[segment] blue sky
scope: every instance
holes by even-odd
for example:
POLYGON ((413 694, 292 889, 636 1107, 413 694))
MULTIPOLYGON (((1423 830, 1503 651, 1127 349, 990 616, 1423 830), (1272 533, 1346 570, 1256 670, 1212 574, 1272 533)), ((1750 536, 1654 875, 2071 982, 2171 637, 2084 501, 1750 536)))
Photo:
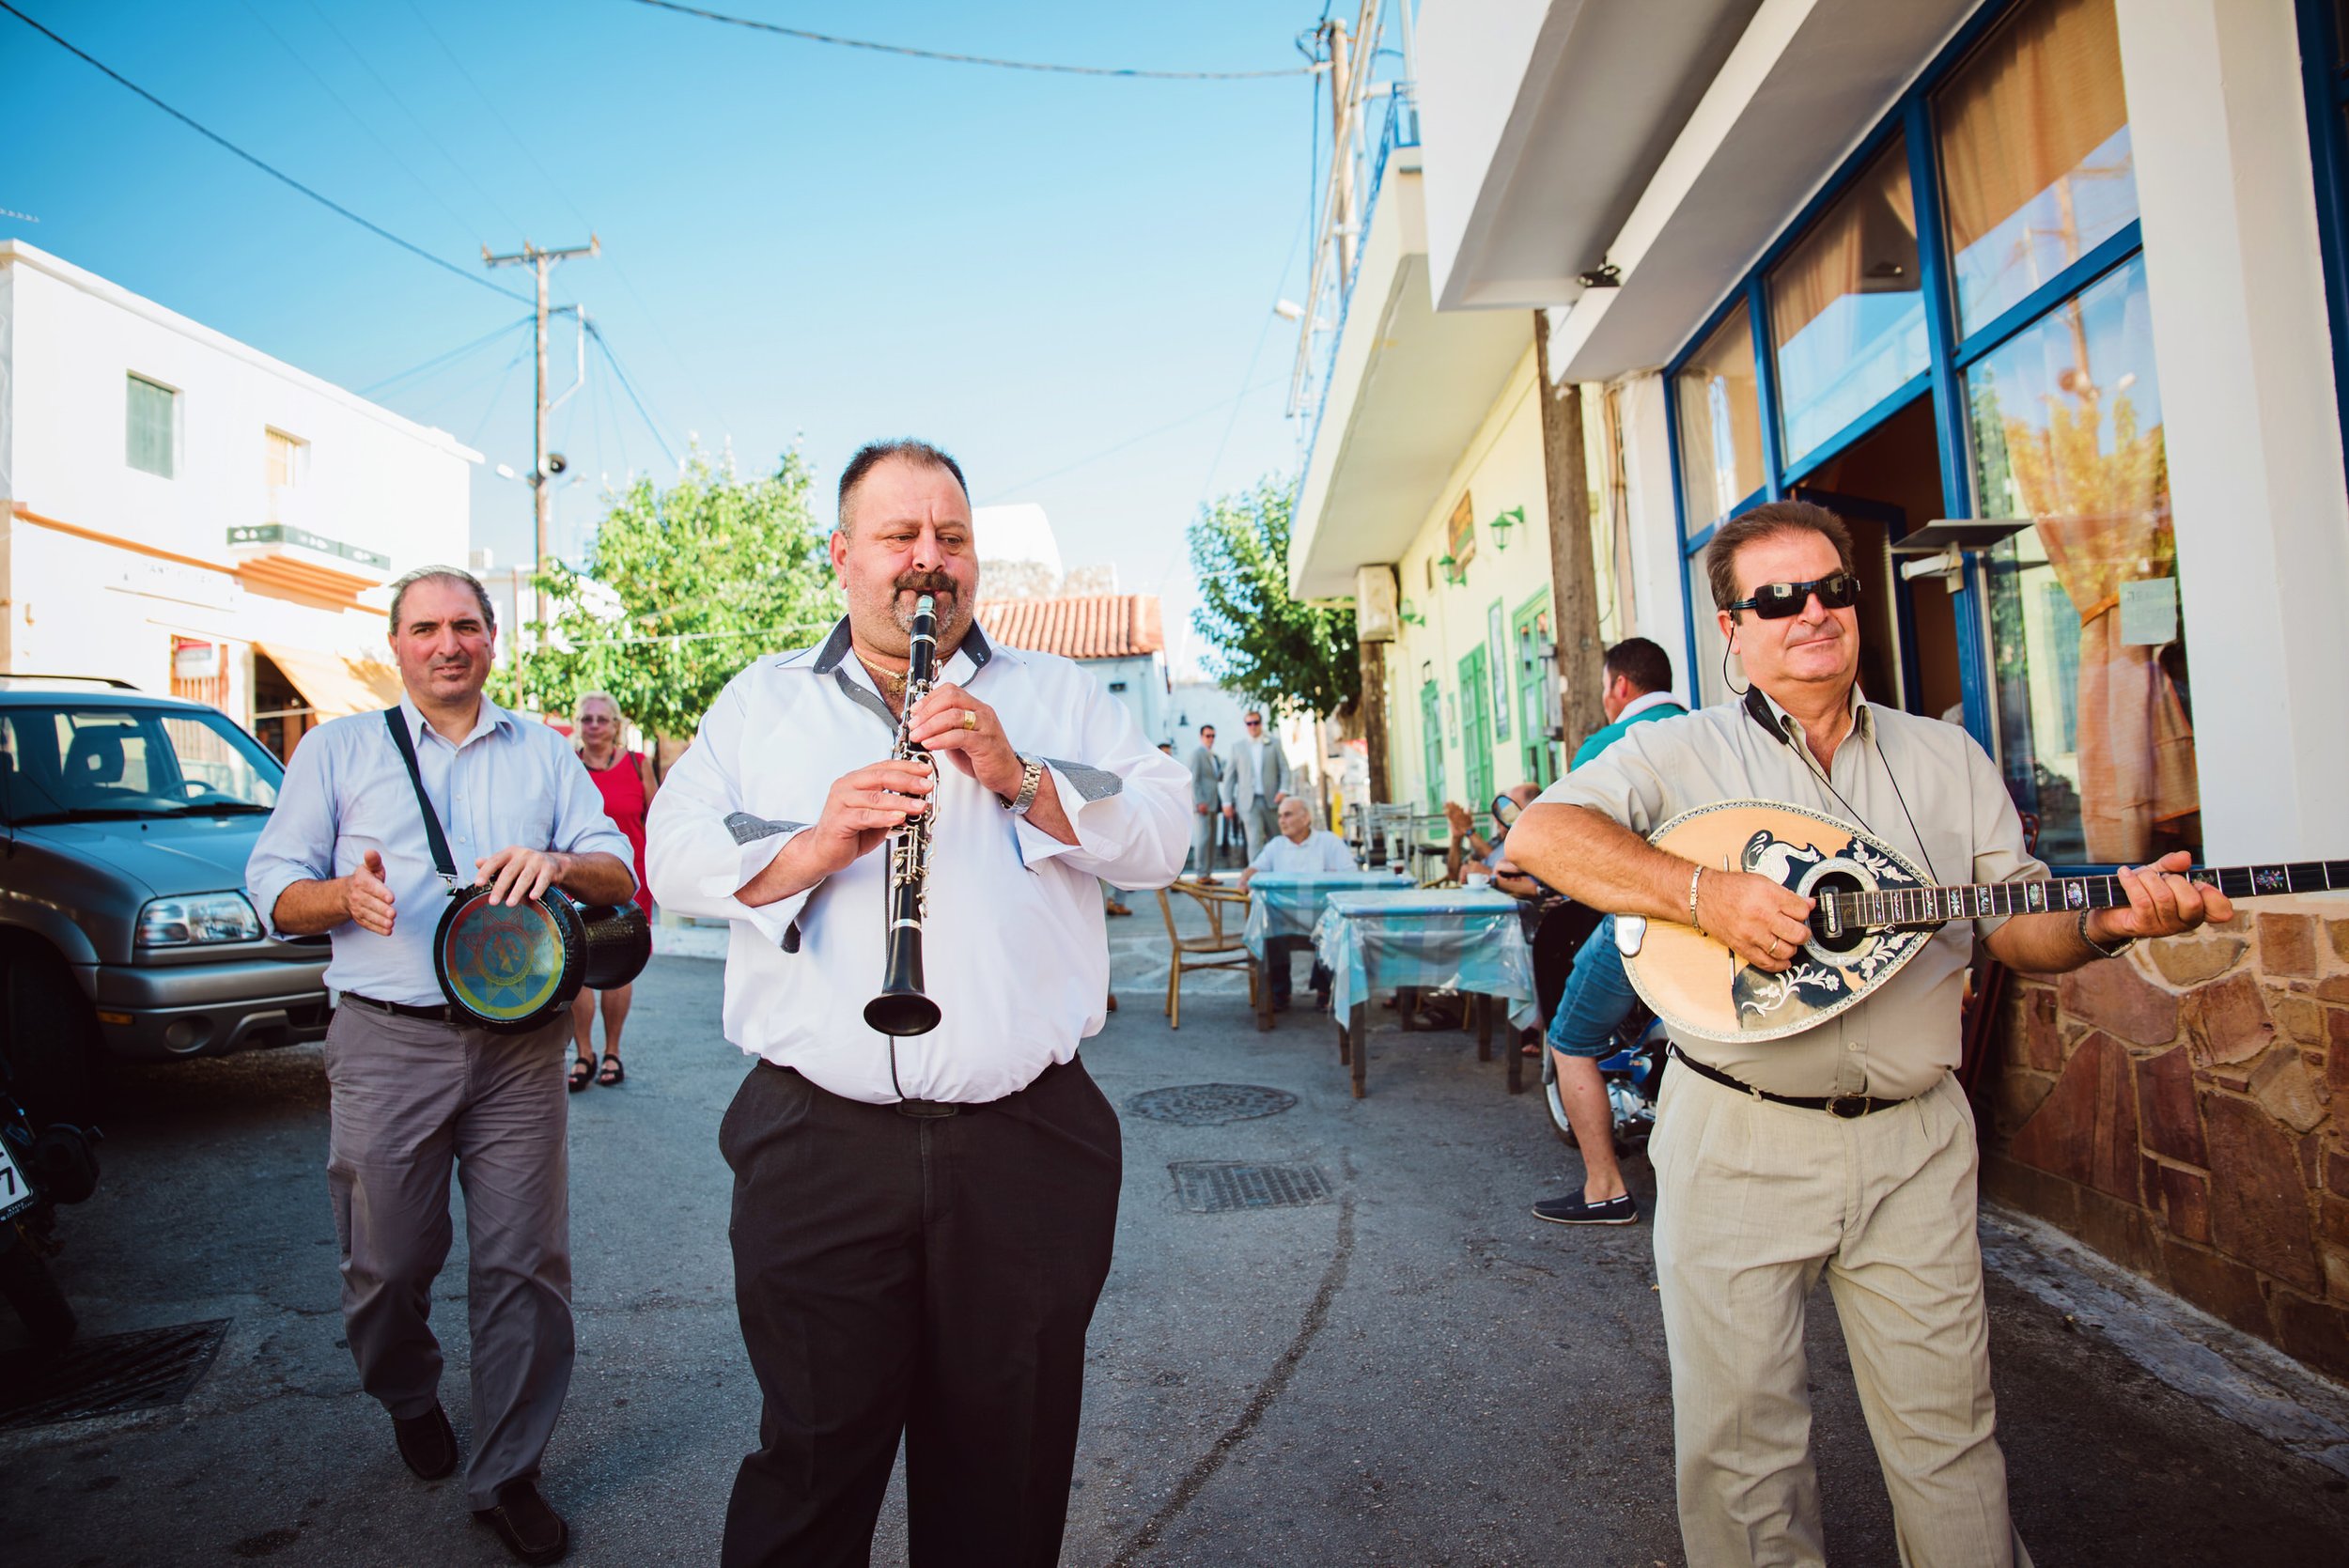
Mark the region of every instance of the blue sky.
MULTIPOLYGON (((920 433, 958 454, 978 502, 1035 501, 1050 509, 1067 562, 1114 561, 1128 590, 1162 592, 1174 644, 1192 601, 1181 531, 1204 497, 1294 467, 1297 430, 1281 413, 1295 330, 1269 307, 1304 290, 1313 79, 1175 84, 1042 75, 873 54, 724 27, 622 0, 13 0, 22 9, 214 131, 433 254, 477 273, 480 250, 601 240, 605 255, 558 268, 554 293, 598 320, 673 449, 691 433, 756 470, 797 442, 828 485, 853 446, 871 436, 920 433)), ((0 237, 22 238, 328 380, 362 392, 524 315, 524 308, 386 244, 247 166, 0 13, 0 237)), ((943 50, 1019 58, 1181 70, 1259 70, 1301 65, 1293 39, 1320 16, 1319 0, 1196 0, 1180 7, 711 0, 710 8, 801 27, 943 50)), ((506 564, 528 555, 528 490, 490 470, 529 467, 529 371, 521 333, 368 395, 477 447, 474 536, 506 564)), ((666 467, 647 427, 591 353, 590 386, 555 416, 556 445, 587 478, 557 495, 558 549, 576 550, 599 508, 597 475, 666 467)), ((527 293, 526 272, 482 274, 527 293)), ((568 363, 568 326, 557 325, 555 360, 568 363)))

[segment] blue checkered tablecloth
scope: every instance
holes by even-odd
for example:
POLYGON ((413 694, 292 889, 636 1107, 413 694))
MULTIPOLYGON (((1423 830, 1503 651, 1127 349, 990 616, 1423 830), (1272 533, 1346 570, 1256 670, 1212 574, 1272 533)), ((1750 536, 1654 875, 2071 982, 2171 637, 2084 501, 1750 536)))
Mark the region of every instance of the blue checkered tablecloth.
POLYGON ((1445 988, 1503 999, 1513 1026, 1533 1028, 1539 1018, 1530 950, 1519 921, 1517 900, 1501 893, 1463 890, 1414 890, 1390 893, 1338 893, 1330 895, 1315 933, 1316 955, 1334 976, 1333 1007, 1342 1021, 1356 1001, 1368 1001, 1376 993, 1403 987, 1445 988))
POLYGON ((1252 877, 1249 886, 1251 900, 1243 935, 1244 944, 1260 962, 1265 956, 1267 939, 1273 937, 1313 937, 1328 898, 1335 893, 1368 891, 1404 892, 1408 885, 1395 871, 1375 872, 1264 873, 1252 877))

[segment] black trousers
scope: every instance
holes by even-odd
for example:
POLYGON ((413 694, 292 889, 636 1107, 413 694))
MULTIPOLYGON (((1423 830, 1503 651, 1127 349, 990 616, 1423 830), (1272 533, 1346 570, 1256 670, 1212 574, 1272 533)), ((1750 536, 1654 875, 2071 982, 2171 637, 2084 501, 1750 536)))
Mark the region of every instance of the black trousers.
MULTIPOLYGON (((1313 938, 1304 936, 1282 936, 1268 939, 1268 978, 1271 995, 1276 1001, 1286 1001, 1291 996, 1293 984, 1290 957, 1294 952, 1313 950, 1313 938)), ((1311 986, 1318 995, 1327 996, 1333 983, 1331 972, 1315 955, 1312 968, 1311 986)))
POLYGON ((1004 1099, 936 1118, 835 1097, 792 1072, 761 1063, 746 1079, 721 1123, 720 1146, 736 1177, 731 1228, 742 1337, 763 1397, 759 1449, 741 1462, 727 1512, 722 1558, 724 1568, 816 1568, 863 1564, 902 1434, 907 1452, 910 1558, 915 1568, 1050 1568, 1059 1558, 1080 1418, 1086 1328, 1110 1268, 1122 1162, 1118 1118, 1080 1063, 1068 1063, 1004 1099))

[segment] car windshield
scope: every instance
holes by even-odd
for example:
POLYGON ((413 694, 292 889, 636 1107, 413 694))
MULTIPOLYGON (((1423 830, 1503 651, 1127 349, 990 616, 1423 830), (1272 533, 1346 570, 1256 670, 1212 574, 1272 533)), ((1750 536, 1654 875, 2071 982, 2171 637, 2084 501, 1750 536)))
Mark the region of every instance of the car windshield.
POLYGON ((66 702, 0 707, 0 811, 10 824, 157 816, 262 814, 273 807, 284 772, 278 762, 226 717, 210 710, 87 705, 66 702))

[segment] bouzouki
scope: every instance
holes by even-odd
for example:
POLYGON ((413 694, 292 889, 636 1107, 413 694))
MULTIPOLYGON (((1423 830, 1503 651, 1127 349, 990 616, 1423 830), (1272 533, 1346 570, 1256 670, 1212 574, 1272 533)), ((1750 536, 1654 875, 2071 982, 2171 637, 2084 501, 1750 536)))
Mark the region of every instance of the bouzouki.
MULTIPOLYGON (((2105 874, 1986 884, 1936 885, 1899 851, 1840 819, 1799 807, 1746 799, 1700 808, 1672 818, 1649 836, 1652 845, 1702 865, 1765 875, 1814 902, 1808 939, 1782 973, 1748 966, 1730 947, 1686 924, 1619 916, 1615 930, 1627 974, 1640 995, 1671 1028, 1702 1037, 1735 1042, 1775 1040, 1809 1029, 1853 1006, 1913 958, 1942 924, 1957 920, 2124 906, 2128 895, 2116 876, 2105 874)), ((2349 889, 2349 860, 2223 868, 2193 867, 2182 874, 2233 899, 2349 889)))

